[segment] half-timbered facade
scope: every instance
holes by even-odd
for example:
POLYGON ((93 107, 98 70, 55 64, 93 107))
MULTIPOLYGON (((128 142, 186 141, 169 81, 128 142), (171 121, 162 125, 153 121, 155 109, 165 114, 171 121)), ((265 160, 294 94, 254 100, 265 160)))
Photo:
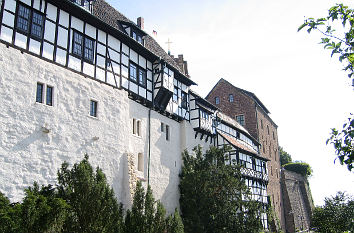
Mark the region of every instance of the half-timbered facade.
POLYGON ((137 178, 150 184, 156 197, 162 201, 171 213, 179 204, 178 181, 182 162, 181 154, 184 149, 190 150, 200 143, 205 150, 211 145, 217 146, 230 145, 233 149, 228 156, 244 166, 242 172, 256 200, 266 203, 265 187, 268 181, 266 159, 259 156, 259 143, 236 121, 225 116, 212 104, 189 89, 195 84, 170 56, 144 31, 142 26, 131 21, 102 0, 0 0, 0 103, 2 110, 0 117, 0 190, 15 201, 22 197, 24 188, 36 181, 43 184, 55 182, 56 172, 62 162, 67 161, 72 164, 80 160, 84 153, 88 153, 93 164, 102 168, 116 192, 117 198, 127 206, 131 204, 132 192, 137 178))

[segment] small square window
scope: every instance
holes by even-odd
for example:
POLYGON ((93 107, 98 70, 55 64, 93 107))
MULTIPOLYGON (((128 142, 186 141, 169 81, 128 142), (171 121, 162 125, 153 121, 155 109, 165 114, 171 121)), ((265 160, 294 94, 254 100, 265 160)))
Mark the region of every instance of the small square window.
POLYGON ((94 58, 94 40, 89 38, 81 33, 77 31, 74 30, 73 35, 73 44, 72 53, 87 61, 92 62, 93 62, 94 58))
POLYGON ((41 103, 43 103, 43 89, 44 85, 41 83, 37 83, 36 98, 36 102, 41 103))
POLYGON ((91 100, 90 103, 90 116, 97 117, 97 105, 98 105, 97 101, 91 100))
POLYGON ((46 91, 46 105, 53 106, 53 87, 49 86, 47 86, 46 91))
POLYGON ((215 97, 215 103, 216 105, 220 104, 220 100, 219 97, 215 97))

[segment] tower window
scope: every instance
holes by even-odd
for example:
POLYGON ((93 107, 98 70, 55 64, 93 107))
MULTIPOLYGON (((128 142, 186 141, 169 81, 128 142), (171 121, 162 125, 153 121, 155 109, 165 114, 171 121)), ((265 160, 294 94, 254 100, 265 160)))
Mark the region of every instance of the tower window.
POLYGON ((215 97, 215 103, 216 105, 220 104, 220 100, 219 97, 215 97))
POLYGON ((234 98, 232 94, 229 94, 229 102, 234 102, 234 98))
POLYGON ((244 126, 245 124, 245 120, 244 115, 238 115, 237 117, 236 115, 236 120, 240 125, 244 126))

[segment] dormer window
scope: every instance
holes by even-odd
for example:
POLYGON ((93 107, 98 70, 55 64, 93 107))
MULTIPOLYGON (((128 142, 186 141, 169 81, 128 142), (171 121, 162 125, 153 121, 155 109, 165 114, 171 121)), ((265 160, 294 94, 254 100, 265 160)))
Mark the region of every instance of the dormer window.
POLYGON ((143 45, 144 45, 144 42, 142 36, 143 38, 143 35, 137 31, 133 30, 131 30, 131 36, 134 40, 143 45))
POLYGON ((70 1, 80 6, 86 10, 91 12, 92 8, 92 0, 72 0, 70 1))

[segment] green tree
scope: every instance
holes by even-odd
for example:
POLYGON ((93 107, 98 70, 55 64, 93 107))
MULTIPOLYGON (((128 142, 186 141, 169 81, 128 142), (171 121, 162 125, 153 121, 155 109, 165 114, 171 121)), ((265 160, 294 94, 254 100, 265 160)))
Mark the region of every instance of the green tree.
POLYGON ((290 163, 292 162, 292 158, 290 154, 289 154, 281 147, 279 147, 280 161, 281 165, 286 165, 284 164, 290 163))
POLYGON ((342 192, 338 192, 334 197, 325 198, 325 202, 324 206, 318 207, 315 208, 312 217, 312 225, 317 228, 319 232, 332 233, 337 233, 349 231, 354 232, 354 198, 349 196, 342 192))
POLYGON ((21 228, 21 211, 20 204, 11 204, 8 198, 6 197, 0 192, 0 233, 6 233, 19 232, 21 228))
POLYGON ((284 169, 295 172, 302 175, 303 176, 307 178, 311 176, 313 171, 312 170, 311 166, 307 163, 300 161, 296 161, 293 163, 288 163, 283 166, 284 168, 284 169))
POLYGON ((88 160, 88 156, 86 154, 85 157, 80 163, 76 164, 70 170, 67 162, 63 163, 61 168, 58 173, 58 179, 59 183, 58 187, 59 197, 63 198, 70 206, 70 215, 65 224, 65 232, 122 232, 123 220, 123 210, 122 205, 119 205, 115 197, 112 189, 108 184, 105 176, 101 169, 97 168, 95 173, 88 160))
POLYGON ((242 178, 239 167, 235 164, 231 165, 226 165, 225 160, 225 155, 229 152, 228 148, 219 149, 212 146, 203 156, 200 145, 193 150, 195 155, 189 154, 186 150, 183 154, 183 164, 182 171, 180 175, 180 203, 185 232, 202 233, 206 233, 211 232, 215 233, 222 232, 257 232, 261 230, 262 226, 259 215, 262 210, 260 203, 251 200, 248 195, 249 190, 242 178))
MULTIPOLYGON (((321 42, 324 46, 325 49, 329 49, 332 51, 330 56, 339 55, 339 61, 344 64, 344 69, 348 74, 354 85, 354 78, 353 74, 354 70, 354 10, 347 7, 342 4, 337 4, 329 9, 327 17, 315 19, 311 18, 306 19, 302 25, 297 30, 299 31, 306 27, 308 33, 309 32, 316 31, 322 34, 321 42), (333 29, 337 27, 336 23, 341 23, 343 34, 333 29)), ((334 146, 337 157, 342 165, 346 165, 349 171, 353 170, 354 156, 354 119, 351 113, 347 124, 344 125, 342 130, 332 129, 330 138, 327 140, 327 144, 329 143, 334 146)))
POLYGON ((181 218, 179 213, 177 209, 176 208, 174 214, 169 216, 167 220, 167 233, 183 233, 184 231, 184 226, 181 218))

